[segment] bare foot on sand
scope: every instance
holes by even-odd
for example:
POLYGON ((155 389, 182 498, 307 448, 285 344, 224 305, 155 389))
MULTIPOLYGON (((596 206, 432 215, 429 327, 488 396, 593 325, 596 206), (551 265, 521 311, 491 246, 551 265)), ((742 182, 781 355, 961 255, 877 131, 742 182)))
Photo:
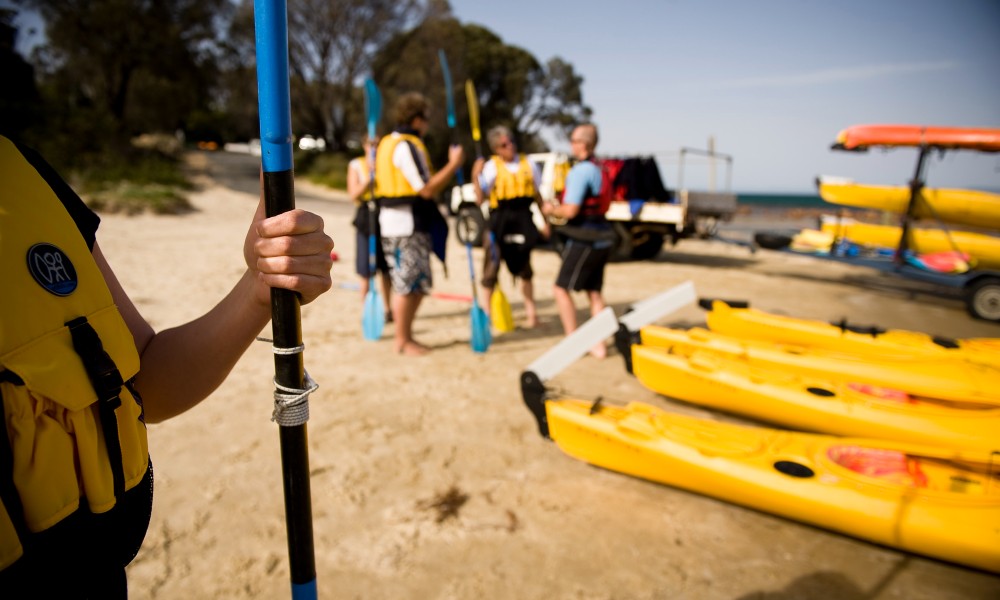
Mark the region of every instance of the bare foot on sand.
POLYGON ((400 354, 408 356, 423 356, 430 352, 430 348, 414 341, 404 343, 402 346, 396 346, 396 351, 400 354))
POLYGON ((593 347, 590 351, 591 356, 599 359, 603 359, 607 357, 607 347, 602 343, 593 347))

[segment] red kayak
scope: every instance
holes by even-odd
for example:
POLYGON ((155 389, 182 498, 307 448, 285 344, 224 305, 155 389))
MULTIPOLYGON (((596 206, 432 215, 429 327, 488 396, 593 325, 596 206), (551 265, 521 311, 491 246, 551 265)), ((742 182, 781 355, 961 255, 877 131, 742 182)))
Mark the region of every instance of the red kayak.
POLYGON ((947 127, 907 125, 856 125, 843 130, 838 135, 833 148, 844 150, 863 150, 873 146, 896 147, 933 147, 945 149, 964 149, 988 152, 1000 152, 1000 129, 947 127))

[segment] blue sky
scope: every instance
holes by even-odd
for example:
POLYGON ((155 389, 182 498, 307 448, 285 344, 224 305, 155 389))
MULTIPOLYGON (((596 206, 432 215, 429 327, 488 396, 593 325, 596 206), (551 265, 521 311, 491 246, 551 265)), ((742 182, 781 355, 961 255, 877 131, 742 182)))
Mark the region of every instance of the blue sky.
MULTIPOLYGON (((584 78, 583 92, 601 132, 600 152, 611 154, 657 154, 668 187, 676 185, 677 167, 672 157, 681 146, 705 148, 711 135, 717 151, 733 155, 733 188, 740 192, 813 192, 816 175, 848 177, 867 184, 903 184, 912 176, 917 152, 907 149, 856 154, 828 150, 838 131, 852 124, 889 123, 1000 128, 1000 0, 646 0, 508 1, 450 0, 457 19, 484 25, 510 44, 525 48, 542 62, 556 55, 571 63, 584 78)), ((956 152, 930 162, 927 174, 930 185, 1000 190, 1000 154, 956 152)), ((683 177, 694 186, 707 180, 707 167, 690 163, 683 177)), ((554 149, 568 149, 568 143, 556 140, 554 149)))

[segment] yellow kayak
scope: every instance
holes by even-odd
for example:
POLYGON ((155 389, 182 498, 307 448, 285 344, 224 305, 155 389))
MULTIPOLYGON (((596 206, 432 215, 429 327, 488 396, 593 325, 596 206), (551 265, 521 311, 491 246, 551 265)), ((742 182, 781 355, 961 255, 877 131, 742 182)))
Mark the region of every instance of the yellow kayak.
POLYGON ((895 548, 994 572, 1000 572, 1000 462, 984 452, 961 452, 926 446, 745 427, 672 414, 635 401, 623 407, 600 405, 573 399, 550 399, 544 403, 551 437, 566 454, 600 467, 684 489, 895 548))
MULTIPOLYGON (((918 253, 932 253, 952 251, 956 249, 969 255, 977 268, 988 269, 1000 269, 1000 237, 964 231, 946 231, 939 229, 909 228, 908 249, 918 253)), ((844 238, 856 244, 890 248, 897 248, 902 234, 901 227, 852 222, 840 223, 833 221, 827 221, 821 224, 821 230, 839 239, 844 238)))
POLYGON ((863 328, 832 324, 817 320, 803 319, 773 314, 751 308, 735 308, 722 301, 712 301, 711 308, 706 317, 708 327, 711 331, 728 336, 861 355, 877 357, 894 356, 920 356, 962 359, 1000 366, 1000 338, 977 338, 955 339, 932 336, 924 333, 895 329, 863 328))
POLYGON ((698 350, 686 355, 675 354, 663 347, 636 345, 632 347, 633 373, 647 388, 667 396, 696 404, 747 416, 792 428, 838 435, 887 439, 905 442, 945 446, 958 449, 1000 450, 1000 404, 951 401, 919 396, 877 386, 790 372, 777 367, 760 367, 738 357, 698 350))
POLYGON ((688 356, 699 350, 741 359, 753 367, 778 368, 792 374, 819 377, 852 383, 863 383, 899 390, 915 395, 947 400, 987 403, 1000 405, 1000 367, 956 359, 882 356, 876 360, 869 356, 847 354, 731 337, 698 328, 682 330, 650 325, 641 328, 640 337, 643 345, 664 347, 671 353, 688 356))
MULTIPOLYGON (((932 219, 954 224, 995 229, 1000 229, 1000 195, 976 190, 923 188, 919 193, 912 216, 921 219, 932 219)), ((901 214, 906 213, 911 199, 911 192, 909 186, 865 185, 843 180, 820 179, 818 183, 819 195, 827 202, 840 205, 881 210, 901 214)))

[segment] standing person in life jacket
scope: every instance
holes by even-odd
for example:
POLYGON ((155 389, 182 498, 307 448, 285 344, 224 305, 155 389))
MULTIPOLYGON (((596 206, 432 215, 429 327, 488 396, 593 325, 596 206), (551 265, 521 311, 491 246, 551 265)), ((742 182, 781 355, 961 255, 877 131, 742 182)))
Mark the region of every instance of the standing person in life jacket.
MULTIPOLYGON (((562 253, 562 264, 555 283, 554 296, 565 334, 569 334, 577 328, 576 308, 570 293, 574 291, 584 291, 587 295, 592 316, 604 309, 606 304, 602 295, 605 268, 612 252, 614 233, 605 215, 610 205, 602 195, 602 169, 593 156, 598 140, 598 131, 594 124, 583 124, 576 127, 571 134, 571 153, 578 161, 568 173, 562 205, 545 204, 542 211, 546 216, 565 220, 566 224, 559 231, 568 237, 562 253)), ((607 356, 607 349, 603 342, 591 349, 591 354, 599 359, 607 356)))
POLYGON ((410 92, 401 96, 394 107, 395 130, 380 141, 376 154, 376 199, 380 207, 379 224, 381 229, 383 250, 390 266, 390 275, 395 295, 392 302, 395 329, 394 348, 397 353, 413 356, 426 354, 430 349, 414 340, 412 328, 416 313, 424 297, 429 294, 433 283, 430 256, 433 251, 443 262, 447 233, 447 224, 434 199, 445 187, 463 163, 462 146, 454 145, 449 148, 447 165, 432 175, 428 152, 422 140, 428 129, 429 104, 420 93, 410 92))
POLYGON ((324 233, 321 217, 298 209, 266 219, 262 197, 242 246, 247 269, 226 297, 204 315, 189 323, 157 332, 145 320, 118 281, 95 239, 100 219, 38 154, 0 135, 0 179, 5 183, 0 201, 0 261, 5 293, 0 294, 0 516, 0 595, 48 598, 127 598, 126 566, 136 555, 147 530, 152 505, 153 472, 147 446, 146 423, 162 422, 195 406, 216 389, 271 317, 270 291, 273 286, 296 291, 305 305, 330 288, 332 240, 324 233))
POLYGON ((505 126, 496 126, 487 133, 487 141, 494 156, 487 161, 481 158, 474 163, 472 173, 477 205, 482 205, 488 193, 490 213, 489 227, 497 244, 498 261, 494 261, 489 239, 485 240, 486 247, 482 283, 485 298, 489 299, 497 282, 501 261, 506 264, 511 274, 520 279, 528 328, 534 328, 538 323, 532 280, 533 274, 530 262, 531 251, 541 238, 550 236, 547 222, 543 232, 539 232, 532 218, 531 205, 536 202, 541 209, 542 203, 537 187, 541 180, 540 169, 523 154, 518 153, 511 131, 505 126))
MULTIPOLYGON (((373 226, 376 240, 381 240, 378 224, 378 209, 376 205, 373 221, 368 203, 372 201, 370 181, 370 169, 368 161, 372 144, 378 141, 366 140, 364 144, 364 155, 353 159, 348 163, 347 176, 347 192, 358 208, 352 223, 356 229, 356 272, 359 276, 361 297, 363 303, 369 289, 369 281, 371 277, 369 261, 369 236, 373 226)), ((376 242, 376 270, 381 281, 382 297, 385 304, 385 322, 393 322, 391 307, 391 281, 389 275, 389 266, 380 242, 376 242)))

